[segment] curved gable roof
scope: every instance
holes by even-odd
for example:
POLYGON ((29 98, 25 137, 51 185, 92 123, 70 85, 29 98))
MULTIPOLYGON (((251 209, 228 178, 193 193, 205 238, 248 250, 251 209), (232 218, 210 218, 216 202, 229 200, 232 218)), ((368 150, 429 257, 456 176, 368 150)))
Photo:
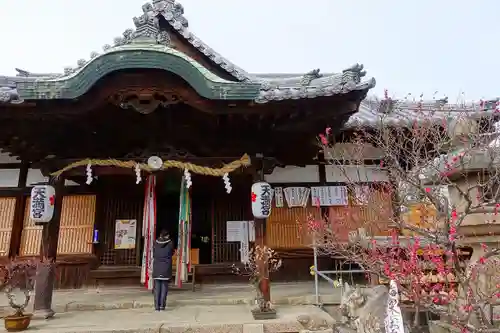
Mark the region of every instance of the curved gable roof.
MULTIPOLYGON (((74 83, 75 78, 86 78, 90 82, 95 82, 94 78, 88 78, 87 67, 95 66, 95 61, 104 61, 111 53, 122 52, 123 57, 128 51, 137 61, 124 62, 121 66, 113 65, 117 68, 147 68, 148 64, 144 60, 145 56, 138 51, 150 54, 159 53, 159 46, 163 47, 163 53, 171 60, 175 59, 169 56, 176 54, 172 49, 172 41, 168 31, 160 28, 160 19, 168 24, 171 29, 181 36, 199 52, 220 68, 234 77, 236 81, 224 80, 190 57, 184 58, 192 66, 185 66, 176 73, 170 63, 164 59, 162 67, 151 67, 170 70, 182 77, 194 87, 200 95, 213 99, 233 99, 252 100, 258 103, 264 103, 289 99, 311 98, 344 94, 354 91, 366 92, 376 84, 374 78, 363 81, 365 74, 362 65, 357 64, 346 69, 340 73, 328 74, 320 74, 319 69, 303 74, 288 75, 276 74, 258 75, 248 73, 228 60, 208 46, 189 29, 188 21, 184 15, 184 7, 174 0, 154 0, 142 6, 142 15, 132 18, 136 29, 127 29, 121 36, 114 39, 113 45, 103 45, 104 54, 100 55, 93 51, 89 60, 79 59, 77 68, 65 68, 64 74, 38 74, 20 70, 18 77, 0 77, 0 102, 20 103, 24 99, 47 99, 72 98, 89 89, 86 82, 74 83), (56 82, 67 82, 59 88, 67 90, 58 92, 56 82), (203 77, 203 83, 192 81, 195 76, 199 78, 203 77), (200 70, 199 74, 193 73, 193 68, 200 70), (70 91, 71 86, 76 90, 70 91)), ((177 60, 183 57, 177 54, 177 60)), ((112 65, 101 66, 112 68, 112 65)))

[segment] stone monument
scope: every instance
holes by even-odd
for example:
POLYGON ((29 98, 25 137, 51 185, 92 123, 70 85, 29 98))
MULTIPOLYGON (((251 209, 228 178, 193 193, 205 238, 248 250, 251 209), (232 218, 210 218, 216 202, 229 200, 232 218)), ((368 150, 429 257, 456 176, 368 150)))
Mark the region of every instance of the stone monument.
POLYGON ((382 285, 376 286, 372 288, 362 288, 345 283, 341 301, 340 309, 342 316, 342 321, 335 326, 339 333, 391 333, 408 332, 407 328, 403 326, 400 312, 398 302, 399 297, 395 283, 391 283, 390 291, 386 286, 382 285), (390 332, 386 331, 386 326, 389 327, 390 332))

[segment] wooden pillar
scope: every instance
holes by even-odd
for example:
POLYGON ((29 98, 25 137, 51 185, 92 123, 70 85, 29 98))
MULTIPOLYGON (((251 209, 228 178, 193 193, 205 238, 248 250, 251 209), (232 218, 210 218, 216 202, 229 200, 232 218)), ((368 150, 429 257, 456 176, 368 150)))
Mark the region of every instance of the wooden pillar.
POLYGON ((55 187, 55 199, 54 214, 51 221, 43 225, 40 253, 40 258, 47 264, 38 267, 35 289, 34 308, 35 316, 47 319, 53 317, 55 313, 52 309, 52 299, 56 274, 56 266, 57 248, 59 237, 60 222, 61 216, 64 191, 64 177, 59 177, 58 179, 50 178, 50 184, 55 187))
MULTIPOLYGON (((323 150, 318 151, 318 166, 319 186, 327 186, 326 169, 326 165, 327 161, 325 159, 325 154, 323 150)), ((318 266, 325 261, 320 261, 320 260, 317 248, 314 248, 313 256, 316 256, 316 259, 314 261, 315 269, 319 271, 323 269, 323 270, 327 270, 323 267, 322 269, 318 266)), ((322 219, 326 219, 326 221, 329 221, 329 207, 321 206, 319 208, 321 216, 319 217, 322 219)), ((314 277, 316 285, 317 285, 319 279, 318 274, 315 274, 314 277)), ((312 202, 313 207, 317 203, 312 202)), ((337 259, 333 259, 334 262, 337 259)), ((331 269, 329 266, 327 269, 331 269)))
POLYGON ((25 163, 23 162, 20 167, 20 171, 19 175, 18 182, 15 207, 14 214, 13 226, 12 231, 9 252, 9 257, 17 257, 19 254, 22 232, 24 220, 26 201, 27 196, 25 192, 28 172, 29 168, 29 163, 25 163))
MULTIPOLYGON (((263 261, 258 263, 260 275, 260 290, 266 302, 270 302, 271 298, 270 285, 270 278, 268 269, 268 265, 263 261)), ((256 239, 255 244, 262 248, 267 245, 266 232, 266 225, 267 219, 260 219, 254 218, 254 223, 256 235, 256 239)), ((260 163, 255 164, 257 168, 259 167, 261 168, 254 171, 253 178, 254 182, 264 181, 264 177, 263 166, 264 161, 260 159, 260 163)))
MULTIPOLYGON (((261 291, 265 301, 270 301, 271 297, 270 296, 270 279, 268 269, 268 265, 263 261, 258 263, 259 269, 261 275, 260 278, 261 279, 260 286, 260 291, 261 291)), ((256 235, 256 244, 262 248, 267 245, 266 238, 266 219, 260 219, 254 218, 254 222, 256 235)))

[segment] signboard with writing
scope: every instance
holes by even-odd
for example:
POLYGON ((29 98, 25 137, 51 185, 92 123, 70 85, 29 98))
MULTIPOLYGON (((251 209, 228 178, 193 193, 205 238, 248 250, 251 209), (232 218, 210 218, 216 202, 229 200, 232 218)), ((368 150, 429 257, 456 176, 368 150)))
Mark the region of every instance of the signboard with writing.
POLYGON ((241 223, 242 229, 241 238, 242 236, 240 249, 241 253, 241 262, 245 264, 249 262, 249 225, 248 221, 241 221, 245 223, 241 223))
POLYGON ((115 249, 135 249, 136 243, 136 236, 137 220, 116 220, 115 235, 115 249))
POLYGON ((289 207, 305 207, 307 204, 309 198, 310 192, 311 192, 309 188, 305 187, 288 187, 283 190, 285 199, 289 207))
POLYGON ((321 187, 311 187, 311 199, 314 206, 348 206, 348 192, 346 186, 323 186, 321 187))
POLYGON ((255 240, 256 236, 255 225, 254 221, 248 221, 248 225, 249 227, 248 231, 249 233, 249 237, 248 237, 250 242, 255 242, 255 240))
POLYGON ((386 333, 405 333, 402 313, 399 304, 399 294, 396 282, 394 280, 390 280, 389 295, 387 302, 385 325, 386 333))
POLYGON ((241 234, 241 223, 244 221, 227 221, 226 224, 226 241, 229 242, 240 242, 242 237, 241 234))
POLYGON ((36 224, 49 222, 52 218, 54 213, 55 195, 55 190, 53 186, 47 185, 37 185, 32 188, 31 192, 30 207, 30 217, 36 224))
POLYGON ((276 187, 274 190, 275 206, 278 208, 280 208, 284 206, 284 199, 283 188, 281 187, 276 187))
POLYGON ((255 241, 255 228, 254 221, 226 221, 226 238, 227 242, 241 242, 245 237, 243 233, 244 231, 244 225, 247 225, 248 231, 247 235, 248 241, 253 242, 255 241))
POLYGON ((251 194, 252 212, 255 218, 262 219, 269 217, 271 210, 272 190, 271 186, 267 183, 263 182, 253 183, 251 190, 251 194))

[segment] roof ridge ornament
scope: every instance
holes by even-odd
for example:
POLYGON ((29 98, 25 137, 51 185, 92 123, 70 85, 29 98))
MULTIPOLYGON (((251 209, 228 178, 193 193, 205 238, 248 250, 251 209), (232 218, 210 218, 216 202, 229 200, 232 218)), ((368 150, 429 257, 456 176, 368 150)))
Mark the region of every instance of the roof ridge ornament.
POLYGON ((151 12, 151 4, 148 3, 142 6, 143 14, 138 17, 134 17, 133 20, 136 30, 130 34, 130 42, 146 42, 148 41, 153 43, 157 42, 157 37, 160 33, 159 24, 157 16, 151 12))
POLYGON ((303 75, 300 81, 300 84, 303 86, 309 86, 313 80, 323 77, 323 74, 320 74, 320 69, 318 68, 319 69, 314 69, 310 71, 303 75))
POLYGON ((179 3, 174 0, 153 0, 145 5, 152 14, 157 17, 160 15, 165 19, 169 26, 185 39, 190 44, 200 52, 202 53, 218 66, 241 82, 251 82, 252 80, 249 74, 219 54, 189 30, 189 25, 188 21, 184 15, 184 7, 179 3))
POLYGON ((347 82, 352 81, 357 84, 361 82, 361 78, 365 76, 366 76, 366 71, 364 71, 364 65, 357 63, 342 71, 343 77, 343 81, 347 82))

